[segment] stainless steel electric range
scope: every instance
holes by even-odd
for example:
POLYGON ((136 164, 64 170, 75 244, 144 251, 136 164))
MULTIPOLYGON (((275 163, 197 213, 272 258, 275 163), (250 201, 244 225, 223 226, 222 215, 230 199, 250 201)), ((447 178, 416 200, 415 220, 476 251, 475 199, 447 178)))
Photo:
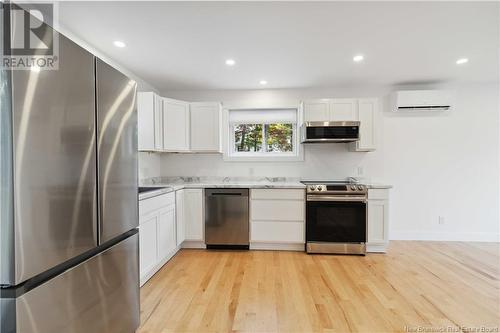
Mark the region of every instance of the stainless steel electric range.
POLYGON ((306 186, 306 253, 356 254, 363 256, 366 252, 367 218, 367 189, 365 185, 359 184, 352 180, 345 180, 341 181, 302 181, 306 186))

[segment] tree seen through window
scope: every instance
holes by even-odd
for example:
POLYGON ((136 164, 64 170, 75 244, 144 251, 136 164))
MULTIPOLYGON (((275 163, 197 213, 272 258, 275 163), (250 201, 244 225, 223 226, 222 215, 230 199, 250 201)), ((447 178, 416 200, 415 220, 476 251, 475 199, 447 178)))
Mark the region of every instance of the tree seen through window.
POLYGON ((293 124, 275 123, 277 124, 240 124, 234 125, 234 152, 263 152, 282 153, 293 152, 293 133, 294 129, 293 124))

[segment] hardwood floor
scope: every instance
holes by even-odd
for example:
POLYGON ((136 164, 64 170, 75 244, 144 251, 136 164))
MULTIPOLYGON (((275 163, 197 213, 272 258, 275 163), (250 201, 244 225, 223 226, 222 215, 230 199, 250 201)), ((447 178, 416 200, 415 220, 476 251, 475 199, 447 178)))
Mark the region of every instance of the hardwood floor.
POLYGON ((141 325, 139 332, 344 332, 352 331, 377 332, 405 331, 422 327, 500 327, 499 244, 485 243, 392 241, 387 254, 370 254, 364 257, 353 256, 309 255, 299 252, 258 251, 240 252, 217 252, 201 250, 182 250, 141 289, 141 325))

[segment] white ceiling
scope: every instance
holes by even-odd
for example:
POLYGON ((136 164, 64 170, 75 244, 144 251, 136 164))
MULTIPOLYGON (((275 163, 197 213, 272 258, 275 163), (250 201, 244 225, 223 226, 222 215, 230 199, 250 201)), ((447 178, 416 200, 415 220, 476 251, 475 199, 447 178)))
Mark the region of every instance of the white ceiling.
POLYGON ((456 81, 479 82, 497 82, 499 73, 499 3, 455 2, 198 2, 61 2, 59 9, 59 18, 62 25, 161 91, 216 89, 260 89, 259 80, 268 80, 267 88, 307 88, 364 84, 395 84, 456 81), (365 55, 364 63, 354 63, 351 58, 359 52, 365 55), (469 63, 458 67, 454 62, 461 57, 469 57, 469 63), (113 40, 123 40, 127 45, 124 49, 115 48, 113 40), (226 58, 236 59, 236 65, 231 69, 224 64, 226 58))

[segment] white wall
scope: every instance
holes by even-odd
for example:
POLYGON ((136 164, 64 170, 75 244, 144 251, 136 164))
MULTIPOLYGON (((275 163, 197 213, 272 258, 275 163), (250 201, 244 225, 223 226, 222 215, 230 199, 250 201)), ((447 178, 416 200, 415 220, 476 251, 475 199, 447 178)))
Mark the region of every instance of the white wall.
MULTIPOLYGON (((393 185, 391 192, 391 239, 482 240, 494 241, 499 239, 499 130, 498 85, 484 85, 451 86, 457 93, 456 107, 450 112, 437 114, 401 115, 388 112, 381 112, 378 130, 378 150, 372 153, 349 153, 344 145, 309 145, 305 147, 305 160, 301 162, 227 162, 219 155, 161 154, 161 175, 168 176, 284 176, 312 179, 335 179, 358 174, 358 168, 363 168, 363 177, 393 185), (438 216, 444 216, 444 224, 438 224, 438 216)), ((221 100, 225 103, 249 102, 261 105, 311 98, 332 97, 386 97, 391 88, 387 87, 369 88, 355 88, 303 90, 212 91, 190 92, 165 92, 165 96, 193 101, 221 100)))
POLYGON ((109 57, 105 54, 75 34, 69 29, 62 25, 58 25, 57 30, 63 34, 74 42, 101 59, 121 72, 137 82, 138 91, 153 91, 158 92, 158 90, 153 86, 115 61, 115 60, 109 57))

